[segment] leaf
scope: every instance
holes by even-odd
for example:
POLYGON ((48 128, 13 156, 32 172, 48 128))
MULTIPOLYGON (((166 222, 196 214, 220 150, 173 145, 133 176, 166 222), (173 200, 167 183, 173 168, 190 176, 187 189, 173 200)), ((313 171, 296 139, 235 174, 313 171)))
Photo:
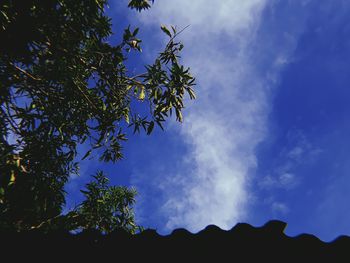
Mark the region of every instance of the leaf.
POLYGON ((158 120, 156 121, 160 128, 164 131, 164 127, 162 126, 161 121, 158 120))
POLYGON ((194 92, 191 88, 188 88, 187 91, 190 97, 190 99, 196 99, 196 96, 194 92))
POLYGON ((165 33, 170 37, 171 37, 171 34, 169 30, 166 26, 162 25, 161 28, 161 30, 165 33))
POLYGON ((61 129, 63 125, 59 127, 58 130, 60 134, 62 142, 63 140, 64 142, 64 138, 63 134, 62 129, 61 129))
POLYGON ((0 11, 3 16, 7 21, 8 23, 10 21, 8 16, 7 15, 4 11, 0 11))
POLYGON ((88 195, 89 193, 90 192, 83 190, 81 190, 79 191, 85 195, 88 195))
POLYGON ((176 116, 178 121, 181 122, 183 121, 183 117, 181 111, 178 109, 176 109, 176 116))
POLYGON ((139 95, 139 99, 141 100, 144 100, 145 98, 145 88, 143 87, 142 86, 141 91, 139 95))
POLYGON ((138 122, 134 122, 134 129, 133 133, 135 134, 136 132, 140 132, 140 126, 139 128, 140 124, 138 122))
POLYGON ((83 160, 87 158, 91 153, 92 150, 91 150, 87 151, 87 152, 81 160, 83 160))
POLYGON ((146 121, 142 121, 141 124, 144 130, 146 131, 146 126, 147 122, 146 121))
POLYGON ((124 116, 125 120, 127 124, 130 124, 129 114, 127 112, 124 116))
POLYGON ((89 136, 84 136, 81 141, 80 143, 83 144, 86 140, 88 137, 89 136))
POLYGON ((9 183, 8 184, 9 186, 14 184, 16 180, 15 173, 13 170, 11 170, 11 174, 9 183))
POLYGON ((149 124, 148 128, 147 129, 147 135, 151 134, 151 133, 153 130, 154 126, 154 122, 152 120, 149 124))
POLYGON ((139 28, 136 28, 133 33, 132 35, 135 37, 137 34, 139 30, 139 28))
POLYGON ((101 10, 103 10, 103 2, 100 0, 95 0, 96 3, 101 10))
POLYGON ((0 190, 0 204, 3 204, 4 202, 4 198, 5 192, 4 188, 1 187, 0 190))
POLYGON ((118 140, 127 141, 127 137, 126 139, 125 134, 121 133, 119 133, 117 137, 118 140))

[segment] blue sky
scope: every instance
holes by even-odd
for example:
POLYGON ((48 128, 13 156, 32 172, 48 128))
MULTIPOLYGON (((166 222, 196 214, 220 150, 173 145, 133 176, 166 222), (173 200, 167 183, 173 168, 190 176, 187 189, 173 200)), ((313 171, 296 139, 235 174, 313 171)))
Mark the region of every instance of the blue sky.
POLYGON ((143 71, 143 64, 151 63, 166 41, 166 36, 160 32, 160 24, 176 25, 180 28, 190 25, 179 37, 185 44, 182 62, 190 67, 197 80, 197 100, 188 102, 184 113, 185 121, 181 124, 169 119, 165 132, 157 130, 150 136, 130 134, 124 149, 125 160, 113 165, 107 165, 90 159, 81 164, 81 177, 72 179, 67 189, 70 194, 67 206, 71 206, 81 198, 78 190, 96 169, 104 169, 111 177, 112 183, 137 187, 139 194, 136 207, 136 220, 145 227, 155 229, 162 234, 169 234, 174 228, 183 227, 192 232, 197 232, 209 224, 215 224, 224 229, 231 229, 237 222, 246 222, 259 227, 270 219, 279 219, 288 223, 286 233, 291 236, 310 232, 325 241, 330 241, 342 234, 350 235, 350 138, 349 105, 350 93, 350 24, 349 20, 350 2, 339 0, 270 0, 228 0, 216 1, 194 0, 157 0, 151 10, 139 14, 126 8, 127 1, 111 1, 108 12, 113 19, 113 31, 118 34, 128 24, 140 27, 140 36, 143 41, 143 55, 129 61, 129 69, 135 73, 143 71))

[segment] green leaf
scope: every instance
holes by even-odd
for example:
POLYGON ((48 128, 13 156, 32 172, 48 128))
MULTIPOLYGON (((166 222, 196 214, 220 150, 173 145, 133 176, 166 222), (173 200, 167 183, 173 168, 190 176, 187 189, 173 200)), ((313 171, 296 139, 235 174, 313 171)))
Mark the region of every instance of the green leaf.
POLYGON ((141 100, 144 100, 145 98, 145 88, 143 87, 142 86, 141 91, 139 95, 139 99, 141 100))
POLYGON ((172 37, 169 29, 164 25, 162 25, 161 28, 161 30, 165 33, 170 37, 172 37))
POLYGON ((139 28, 136 28, 133 33, 132 35, 135 37, 139 31, 139 28))
POLYGON ((176 116, 178 121, 181 122, 183 121, 183 117, 181 111, 180 110, 176 108, 176 116))
POLYGON ((14 184, 16 180, 15 173, 13 170, 11 170, 11 174, 9 183, 8 184, 9 186, 14 184))
POLYGON ((130 114, 126 113, 124 115, 125 120, 127 124, 130 124, 130 120, 129 115, 130 114))
POLYGON ((103 9, 103 1, 99 0, 95 0, 96 3, 100 9, 103 9))
POLYGON ((194 92, 191 88, 188 88, 187 91, 190 97, 190 99, 196 99, 196 96, 194 92))

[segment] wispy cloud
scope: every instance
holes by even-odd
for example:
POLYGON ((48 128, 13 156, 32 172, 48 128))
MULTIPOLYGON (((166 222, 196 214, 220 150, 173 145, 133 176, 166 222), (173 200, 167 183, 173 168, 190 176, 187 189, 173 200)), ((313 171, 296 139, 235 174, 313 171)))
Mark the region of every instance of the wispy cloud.
POLYGON ((264 177, 260 180, 259 185, 262 189, 269 190, 271 190, 275 188, 290 189, 294 188, 298 183, 298 178, 296 178, 295 174, 288 172, 284 172, 284 173, 274 176, 268 175, 264 177))
MULTIPOLYGON (((260 42, 267 36, 259 37, 262 13, 267 2, 263 0, 229 1, 180 0, 176 1, 158 1, 150 12, 143 13, 141 21, 158 27, 160 23, 182 26, 191 25, 180 37, 185 43, 184 63, 191 67, 198 81, 198 99, 185 111, 185 121, 180 130, 181 136, 190 149, 189 155, 185 157, 177 174, 164 175, 158 187, 162 191, 164 200, 161 210, 167 218, 165 226, 168 230, 177 227, 185 227, 192 231, 197 231, 209 224, 215 224, 225 229, 231 228, 237 222, 245 219, 247 211, 247 203, 250 197, 249 188, 250 179, 257 165, 256 157, 254 152, 256 147, 266 136, 266 126, 269 109, 269 94, 277 79, 276 75, 281 68, 288 63, 289 54, 296 43, 290 34, 278 32, 282 39, 269 40, 266 44, 260 42), (267 58, 258 54, 271 47, 276 47, 273 54, 267 58)), ((142 184, 148 184, 143 179, 142 184)), ((137 182, 141 185, 139 178, 137 182)))
POLYGON ((288 213, 289 211, 289 209, 286 204, 279 202, 272 202, 272 210, 274 214, 282 214, 284 215, 288 213))
POLYGON ((260 196, 270 196, 264 199, 263 203, 268 206, 271 211, 273 216, 284 216, 292 210, 289 208, 290 200, 287 205, 285 194, 289 191, 296 191, 302 189, 306 185, 308 179, 303 172, 305 166, 310 166, 321 157, 324 152, 321 148, 313 144, 302 131, 293 129, 287 132, 286 144, 280 151, 276 153, 271 170, 265 171, 268 175, 261 174, 259 179, 257 182, 259 188, 264 194, 260 196), (284 203, 280 201, 284 199, 284 203))
POLYGON ((275 163, 271 171, 269 171, 267 175, 261 178, 261 179, 258 183, 260 187, 265 190, 271 190, 277 188, 281 188, 286 190, 295 188, 300 182, 301 178, 296 174, 296 170, 305 164, 309 164, 315 161, 323 152, 321 148, 314 145, 307 138, 300 130, 290 130, 287 134, 287 145, 281 149, 281 151, 276 155, 275 159, 275 163))

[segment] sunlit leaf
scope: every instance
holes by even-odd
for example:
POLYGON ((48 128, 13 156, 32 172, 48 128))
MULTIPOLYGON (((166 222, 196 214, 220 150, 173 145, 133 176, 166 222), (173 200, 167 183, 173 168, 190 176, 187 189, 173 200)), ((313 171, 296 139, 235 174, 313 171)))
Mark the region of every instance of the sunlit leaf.
POLYGON ((169 29, 164 25, 162 25, 161 28, 162 31, 170 37, 171 37, 171 34, 169 29))

